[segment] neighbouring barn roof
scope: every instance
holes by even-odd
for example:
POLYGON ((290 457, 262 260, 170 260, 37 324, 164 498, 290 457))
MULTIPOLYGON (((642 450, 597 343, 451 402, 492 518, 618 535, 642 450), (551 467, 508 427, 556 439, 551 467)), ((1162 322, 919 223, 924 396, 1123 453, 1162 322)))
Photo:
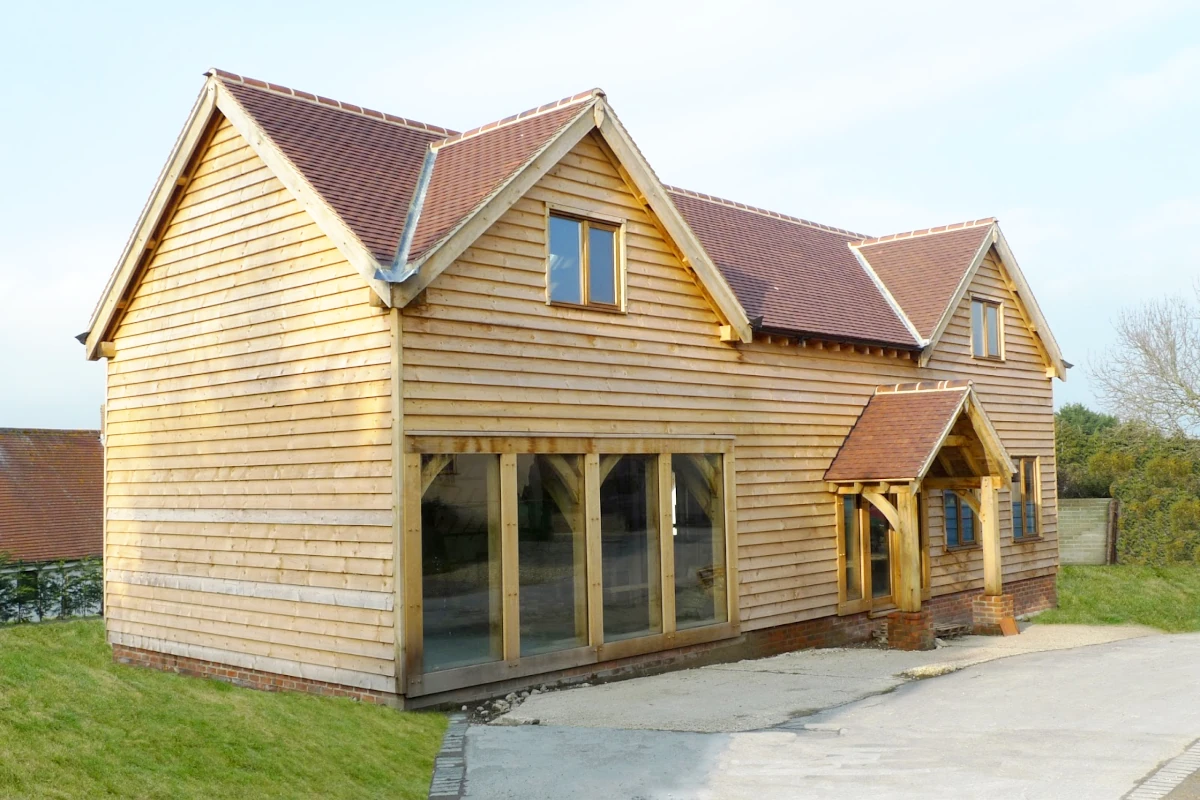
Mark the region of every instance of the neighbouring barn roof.
POLYGON ((102 555, 103 448, 99 431, 73 430, 0 429, 0 552, 6 552, 12 560, 31 562, 67 560, 102 555))
MULTIPOLYGON (((358 265, 377 282, 376 291, 405 281, 476 215, 491 213, 489 202, 593 106, 599 126, 607 108, 604 92, 596 88, 462 133, 222 71, 211 69, 209 89, 217 83, 255 127, 253 138, 264 136, 327 207, 376 264, 358 265)), ((639 189, 659 214, 682 220, 672 231, 675 238, 690 241, 700 257, 689 261, 734 326, 747 341, 751 320, 760 330, 918 351, 929 346, 964 280, 969 278, 985 235, 1003 241, 992 219, 873 239, 868 236, 681 189, 663 187, 649 172, 650 186, 639 189)), ((138 256, 134 245, 120 263, 93 318, 87 341, 91 358, 116 308, 110 295, 127 291, 138 256)), ((1066 367, 1006 246, 1004 259, 1061 378, 1066 367)), ((150 235, 134 232, 133 245, 150 235)))
POLYGON ((962 410, 970 392, 970 384, 964 381, 944 381, 933 383, 902 384, 898 386, 880 387, 869 401, 843 443, 825 475, 827 481, 907 481, 922 478, 932 458, 962 410))

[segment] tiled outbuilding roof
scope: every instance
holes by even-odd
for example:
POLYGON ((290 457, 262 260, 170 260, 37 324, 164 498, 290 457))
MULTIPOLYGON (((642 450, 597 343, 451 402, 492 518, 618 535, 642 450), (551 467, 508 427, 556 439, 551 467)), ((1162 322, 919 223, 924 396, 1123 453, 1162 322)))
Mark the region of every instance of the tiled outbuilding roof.
POLYGON ((966 381, 946 381, 933 383, 902 384, 898 386, 881 387, 869 401, 843 443, 825 475, 827 481, 906 481, 924 477, 922 472, 961 411, 970 389, 966 381))
POLYGON ((955 292, 982 245, 988 240, 995 220, 988 218, 966 223, 866 240, 855 244, 856 248, 885 285, 918 332, 926 340, 931 337, 954 296, 955 292))
POLYGON ((11 559, 29 562, 68 560, 101 555, 103 538, 102 509, 103 485, 103 451, 99 431, 74 430, 0 429, 0 552, 6 552, 11 559))
MULTIPOLYGON (((595 89, 462 133, 214 69, 209 74, 218 80, 382 265, 393 263, 429 151, 436 151, 423 202, 419 202, 406 260, 411 264, 448 236, 587 107, 587 103, 604 95, 595 89)), ((936 236, 937 230, 878 239, 685 190, 669 189, 668 194, 747 312, 764 330, 916 350, 921 345, 887 295, 902 307, 922 337, 927 337, 967 268, 990 219, 936 236), (875 271, 875 278, 858 260, 851 247, 856 245, 875 271)))

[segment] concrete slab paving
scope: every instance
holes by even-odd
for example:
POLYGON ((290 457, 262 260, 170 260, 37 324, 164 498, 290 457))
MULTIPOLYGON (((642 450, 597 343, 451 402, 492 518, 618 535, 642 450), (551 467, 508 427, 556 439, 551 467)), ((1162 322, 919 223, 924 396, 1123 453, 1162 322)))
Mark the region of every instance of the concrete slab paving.
POLYGON ((952 672, 970 665, 1026 653, 1065 649, 1157 634, 1156 630, 1137 626, 1030 625, 1016 637, 970 636, 947 642, 945 647, 925 652, 907 652, 867 648, 805 650, 764 658, 534 695, 499 720, 503 724, 538 721, 542 725, 698 732, 736 732, 769 728, 803 716, 895 689, 910 680, 952 672))
MULTIPOLYGON (((1135 638, 1068 650, 1035 652, 976 665, 933 680, 911 681, 893 691, 788 722, 772 730, 709 733, 538 726, 506 727, 472 726, 467 733, 467 798, 552 798, 571 797, 655 800, 779 800, 859 797, 886 798, 1120 798, 1161 765, 1180 756, 1200 735, 1200 634, 1135 638)), ((725 670, 726 674, 753 676, 754 670, 725 670)), ((834 670, 836 658, 824 663, 834 670)))

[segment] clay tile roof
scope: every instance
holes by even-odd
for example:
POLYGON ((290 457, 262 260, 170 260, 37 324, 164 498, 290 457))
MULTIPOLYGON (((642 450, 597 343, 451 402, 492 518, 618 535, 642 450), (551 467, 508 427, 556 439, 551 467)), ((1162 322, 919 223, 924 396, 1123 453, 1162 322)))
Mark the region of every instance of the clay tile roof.
MULTIPOLYGON (((596 88, 462 133, 218 70, 208 73, 222 84, 383 266, 392 264, 428 152, 436 152, 424 200, 408 248, 408 262, 416 261, 457 229, 510 178, 603 93, 596 88)), ((671 197, 700 242, 733 289, 751 319, 763 330, 915 350, 921 346, 888 296, 889 292, 924 339, 933 332, 992 219, 872 239, 864 235, 697 193, 667 187, 671 197), (858 250, 872 269, 863 268, 852 247, 858 250)))
POLYGON ((435 146, 436 156, 425 199, 409 250, 408 261, 413 262, 456 229, 473 211, 487 200, 511 176, 532 159, 565 127, 587 108, 586 102, 603 94, 598 90, 591 90, 455 136, 435 146))
POLYGON ((429 145, 454 135, 453 131, 220 71, 211 71, 378 260, 389 265, 394 257, 409 207, 429 145))
POLYGON ((868 403, 843 443, 825 475, 828 481, 868 481, 889 480, 906 481, 922 477, 922 469, 954 421, 970 388, 966 381, 954 381, 881 387, 868 403))
POLYGON ((12 560, 31 562, 98 556, 102 553, 103 450, 98 431, 0 429, 0 552, 6 552, 12 560))
POLYGON ((672 187, 668 191, 687 222, 734 291, 751 319, 761 317, 764 329, 912 349, 918 344, 869 274, 858 261, 848 246, 863 239, 863 235, 672 187))
POLYGON ((950 303, 960 282, 991 230, 994 219, 988 218, 965 223, 865 240, 855 246, 887 288, 922 337, 930 338, 950 303))

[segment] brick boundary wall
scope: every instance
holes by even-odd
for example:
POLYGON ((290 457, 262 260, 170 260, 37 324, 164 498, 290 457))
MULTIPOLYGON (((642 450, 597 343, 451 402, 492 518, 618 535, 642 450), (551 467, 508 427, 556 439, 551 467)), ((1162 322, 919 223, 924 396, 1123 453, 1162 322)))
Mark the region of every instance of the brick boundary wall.
MULTIPOLYGON (((115 662, 151 668, 189 676, 210 678, 245 687, 269 691, 301 691, 319 695, 343 697, 371 703, 415 708, 457 704, 498 696, 536 684, 569 683, 656 674, 673 670, 770 656, 803 649, 843 646, 867 642, 887 622, 885 617, 872 618, 867 612, 842 617, 830 616, 750 632, 736 638, 591 665, 406 700, 389 693, 379 692, 117 645, 112 645, 115 662)), ((1030 613, 1056 605, 1055 575, 1005 583, 1005 593, 1013 596, 1015 614, 1030 613)), ((934 597, 922 607, 936 622, 971 622, 973 600, 982 594, 981 589, 934 597)))
POLYGON ((397 701, 395 695, 375 691, 241 667, 114 644, 113 649, 113 659, 117 663, 154 669, 192 677, 210 678, 242 687, 266 691, 295 691, 324 696, 341 697, 374 704, 396 705, 397 701))

